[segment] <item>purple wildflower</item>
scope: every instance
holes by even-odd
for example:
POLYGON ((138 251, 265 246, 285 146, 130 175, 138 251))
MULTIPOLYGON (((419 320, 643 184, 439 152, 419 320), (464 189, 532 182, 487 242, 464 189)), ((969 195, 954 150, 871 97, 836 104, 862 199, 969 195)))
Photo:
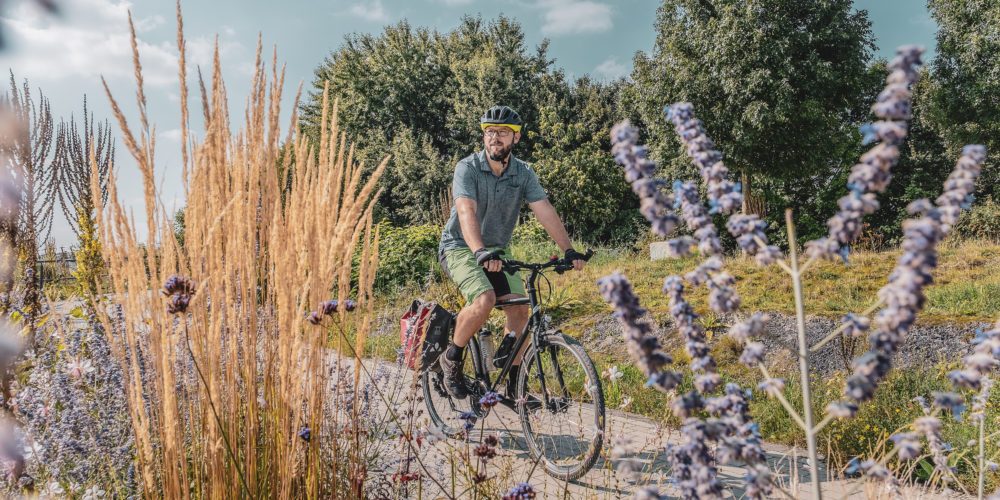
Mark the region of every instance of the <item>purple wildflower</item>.
POLYGON ((689 156, 698 167, 707 190, 710 209, 709 213, 731 214, 740 208, 743 200, 739 184, 729 181, 729 171, 722 161, 722 154, 715 148, 715 144, 706 134, 702 122, 694 116, 692 103, 683 102, 667 106, 664 110, 667 119, 675 125, 675 130, 683 143, 689 156))
POLYGON ((932 395, 934 399, 933 403, 935 407, 951 412, 957 421, 959 419, 965 408, 964 399, 958 394, 951 392, 934 392, 932 395))
POLYGON ((640 197, 640 211, 651 224, 653 231, 664 238, 672 233, 680 222, 672 210, 673 200, 669 194, 663 191, 665 181, 654 178, 656 164, 648 158, 647 147, 638 145, 638 132, 627 120, 614 126, 611 131, 612 151, 617 163, 624 167, 626 180, 631 184, 633 191, 640 197))
POLYGON ((951 372, 948 375, 955 387, 971 389, 978 391, 974 397, 970 414, 971 419, 978 421, 984 418, 986 406, 993 384, 993 380, 989 375, 1000 363, 1000 320, 993 329, 986 331, 978 331, 972 342, 973 346, 973 353, 964 358, 964 369, 951 372))
POLYGON ((460 413, 459 418, 464 421, 463 428, 467 431, 471 431, 475 427, 477 420, 476 414, 470 411, 467 411, 460 413))
POLYGON ((338 302, 335 298, 334 300, 325 301, 320 304, 319 311, 324 315, 331 315, 338 310, 338 302))
POLYGON ((723 268, 723 264, 720 258, 714 256, 705 260, 692 271, 688 273, 684 276, 685 280, 694 285, 701 285, 709 282, 713 274, 721 272, 723 268))
POLYGON ((890 438, 899 450, 898 455, 901 460, 911 460, 919 457, 922 447, 918 434, 911 432, 901 433, 890 436, 890 438))
POLYGON ((621 274, 615 273, 598 280, 599 290, 604 299, 614 307, 616 316, 622 325, 627 349, 634 362, 648 379, 648 384, 665 393, 675 388, 681 379, 681 374, 665 369, 673 360, 662 349, 660 342, 649 323, 643 319, 647 311, 640 306, 638 297, 634 295, 630 282, 621 274))
POLYGON ((763 266, 770 265, 782 257, 782 253, 776 246, 768 244, 768 239, 765 232, 767 223, 754 214, 735 214, 730 217, 726 225, 728 230, 735 238, 740 248, 754 256, 758 265, 763 266))
POLYGON ((683 258, 691 255, 691 250, 695 245, 695 240, 689 236, 681 236, 667 241, 667 255, 672 258, 683 258))
POLYGON ((839 401, 828 404, 826 408, 827 413, 836 418, 849 418, 855 416, 859 408, 857 404, 847 401, 839 401))
POLYGON ((762 313, 755 313, 746 320, 732 326, 728 331, 728 335, 741 343, 757 336, 763 332, 764 326, 770 318, 769 315, 762 313))
POLYGON ((764 361, 764 345, 757 342, 749 342, 745 344, 743 352, 740 358, 740 362, 749 367, 754 367, 764 361))
POLYGON ((696 418, 687 418, 681 428, 683 441, 679 444, 668 446, 667 457, 670 464, 673 480, 684 498, 715 499, 722 497, 722 485, 717 476, 717 470, 709 446, 710 441, 718 440, 718 426, 710 426, 706 422, 696 418))
POLYGON ((865 334, 869 330, 871 322, 869 318, 851 313, 849 313, 842 318, 842 323, 846 325, 843 334, 845 337, 852 338, 859 337, 865 334))
POLYGON ((869 478, 883 483, 893 498, 901 498, 900 484, 898 479, 892 473, 888 468, 872 460, 860 461, 856 458, 851 461, 846 471, 849 475, 858 472, 862 472, 869 478))
POLYGON ((474 448, 474 454, 485 462, 492 459, 496 457, 497 454, 495 446, 488 443, 483 443, 474 448))
POLYGON ((726 385, 724 396, 710 399, 706 404, 708 411, 719 416, 721 421, 730 428, 723 434, 719 445, 718 458, 720 463, 742 462, 750 465, 765 464, 765 454, 757 427, 752 421, 749 408, 748 391, 744 391, 736 384, 731 383, 726 385))
POLYGON ((503 500, 524 500, 535 499, 536 493, 533 488, 529 483, 523 482, 516 485, 503 496, 503 500))
POLYGON ((161 293, 168 298, 167 310, 168 314, 182 313, 186 311, 192 297, 196 290, 194 282, 188 278, 178 275, 171 275, 165 282, 161 293))
POLYGON ((678 329, 685 341, 686 352, 691 356, 690 368, 697 374, 695 381, 696 388, 701 392, 710 392, 718 386, 719 379, 715 372, 716 365, 714 359, 711 357, 703 329, 696 321, 698 316, 690 305, 684 298, 684 284, 679 276, 668 276, 664 282, 663 291, 670 299, 670 313, 678 329))
POLYGON ((322 321, 323 316, 320 312, 316 311, 310 311, 306 316, 306 320, 311 324, 315 325, 319 325, 322 321))
POLYGON ((986 408, 990 395, 993 384, 992 378, 984 377, 982 381, 980 390, 973 398, 973 402, 970 414, 970 418, 978 422, 985 417, 986 408))
POLYGON ((674 415, 680 418, 691 418, 696 412, 704 407, 704 402, 699 393, 695 391, 691 391, 674 399, 671 404, 674 415))
POLYGON ((955 470, 948 465, 948 460, 945 454, 947 446, 943 441, 940 434, 942 427, 941 421, 936 417, 932 415, 926 415, 914 421, 913 426, 914 430, 924 435, 927 440, 929 449, 935 466, 935 471, 942 473, 942 478, 945 482, 952 480, 951 475, 955 470))
POLYGON ((744 493, 747 498, 768 498, 771 494, 773 490, 773 476, 766 464, 758 463, 748 468, 744 480, 746 487, 744 493))
POLYGON ((693 232, 698 242, 698 249, 701 254, 707 256, 714 256, 721 255, 722 249, 715 226, 709 213, 705 209, 701 202, 697 187, 691 182, 682 182, 678 180, 674 182, 675 208, 679 209, 687 227, 693 232))
MULTIPOLYGON (((953 174, 948 179, 961 178, 962 182, 947 183, 937 206, 926 200, 917 200, 907 207, 908 212, 916 217, 903 222, 902 254, 889 278, 889 283, 878 292, 885 305, 874 317, 875 329, 869 336, 870 350, 855 361, 853 374, 849 377, 844 392, 847 397, 858 403, 871 399, 878 384, 888 373, 891 368, 892 358, 897 352, 925 302, 924 288, 932 282, 932 273, 937 264, 936 244, 944 238, 948 229, 944 207, 952 207, 956 200, 966 200, 985 160, 985 149, 981 146, 966 146, 953 174)), ((952 373, 952 381, 971 387, 976 384, 975 374, 968 370, 952 373)), ((857 317, 849 315, 847 320, 855 322, 857 317)), ((1000 346, 1000 338, 996 343, 1000 346)))
POLYGON ((837 201, 840 209, 827 223, 829 231, 826 237, 807 243, 806 253, 811 257, 833 258, 838 256, 846 260, 850 246, 861 234, 864 216, 872 213, 880 207, 875 193, 884 192, 891 179, 891 169, 899 159, 899 148, 907 134, 908 122, 911 117, 911 94, 909 88, 916 80, 918 75, 916 69, 921 63, 922 48, 914 46, 904 46, 897 49, 897 55, 889 64, 890 73, 886 80, 887 86, 879 95, 873 107, 873 113, 882 120, 862 127, 863 143, 867 144, 877 140, 882 142, 861 156, 861 162, 853 167, 848 178, 848 194, 837 201))
POLYGON ((357 304, 354 300, 350 299, 346 299, 343 304, 344 308, 345 311, 350 312, 354 311, 356 309, 357 305, 357 304))
POLYGON ((936 199, 936 204, 941 215, 942 232, 948 233, 957 221, 962 209, 968 209, 974 200, 973 195, 975 184, 981 172, 982 166, 986 158, 986 150, 984 145, 966 145, 963 149, 962 155, 958 161, 955 168, 945 182, 943 194, 936 199))
POLYGON ((499 394, 493 391, 488 391, 484 396, 480 398, 479 402, 482 407, 487 408, 491 408, 495 406, 500 402, 500 398, 499 394))
POLYGON ((309 427, 305 426, 299 430, 297 434, 301 439, 309 443, 311 439, 311 431, 309 427))
MULTIPOLYGON (((675 130, 684 145, 689 156, 699 169, 708 194, 709 209, 706 214, 697 197, 697 190, 689 183, 674 183, 675 195, 679 196, 684 218, 699 240, 702 255, 716 255, 715 248, 719 241, 708 214, 734 214, 742 204, 743 198, 740 185, 729 180, 729 171, 722 161, 722 154, 716 149, 713 141, 706 135, 702 122, 694 116, 693 104, 681 101, 665 108, 665 115, 675 126, 675 130)), ((767 244, 768 240, 765 231, 767 224, 754 215, 731 215, 726 227, 742 249, 755 256, 759 265, 769 265, 781 257, 781 251, 775 246, 767 244)))

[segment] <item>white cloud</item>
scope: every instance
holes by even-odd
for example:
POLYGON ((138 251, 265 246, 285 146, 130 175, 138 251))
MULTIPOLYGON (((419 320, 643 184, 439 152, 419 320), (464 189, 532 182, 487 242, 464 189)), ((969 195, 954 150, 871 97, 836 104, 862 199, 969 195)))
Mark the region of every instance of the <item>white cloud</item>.
POLYGON ((438 2, 448 6, 457 6, 468 5, 474 2, 476 0, 437 0, 438 2))
MULTIPOLYGON (((94 81, 102 76, 109 82, 132 79, 133 71, 128 25, 128 11, 133 7, 130 2, 115 0, 71 0, 59 4, 63 14, 59 16, 42 15, 32 2, 23 2, 6 12, 0 19, 5 36, 11 43, 14 49, 5 54, 2 70, 10 68, 18 79, 26 78, 34 84, 78 80, 94 81)), ((177 84, 177 58, 176 43, 172 35, 153 42, 143 35, 166 23, 164 17, 155 15, 150 17, 134 17, 145 84, 151 87, 162 87, 177 84)), ((199 36, 187 39, 189 65, 211 66, 214 37, 199 36)), ((242 48, 237 41, 220 39, 220 53, 225 54, 242 48)))
POLYGON ((135 19, 134 22, 137 33, 143 33, 151 31, 165 24, 167 20, 162 16, 158 15, 154 15, 147 18, 139 19, 135 19))
POLYGON ((543 33, 553 35, 560 35, 582 33, 599 33, 609 31, 613 26, 611 5, 587 0, 542 0, 539 4, 545 11, 543 16, 544 22, 542 29, 543 33))
POLYGON ((372 22, 386 22, 389 18, 388 14, 383 5, 381 0, 366 0, 359 3, 353 4, 348 11, 353 15, 372 22))
POLYGON ((175 142, 179 141, 181 137, 181 131, 179 128, 175 128, 162 131, 157 133, 158 136, 163 139, 175 142))
MULTIPOLYGON (((11 51, 5 65, 15 72, 15 76, 33 81, 55 81, 77 78, 93 79, 103 75, 109 80, 130 76, 132 72, 131 49, 127 20, 130 3, 108 0, 76 0, 60 4, 63 10, 61 16, 42 16, 26 1, 0 18, 6 36, 18 50, 11 51)), ((176 55, 168 41, 154 44, 143 41, 140 34, 139 42, 140 58, 143 65, 145 81, 153 87, 176 81, 176 55)), ((137 31, 154 28, 159 21, 154 18, 135 20, 137 31)))
POLYGON ((628 74, 628 68, 623 64, 618 61, 617 57, 612 56, 603 61, 595 67, 594 72, 595 75, 608 80, 613 80, 628 74))

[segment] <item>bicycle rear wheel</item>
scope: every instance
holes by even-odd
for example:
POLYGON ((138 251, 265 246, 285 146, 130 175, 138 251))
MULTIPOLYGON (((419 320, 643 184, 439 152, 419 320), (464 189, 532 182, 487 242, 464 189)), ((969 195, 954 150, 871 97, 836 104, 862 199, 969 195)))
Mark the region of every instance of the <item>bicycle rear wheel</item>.
MULTIPOLYGON (((458 438, 464 435, 466 423, 475 423, 475 420, 462 420, 463 414, 471 413, 477 416, 479 412, 474 409, 471 402, 478 401, 478 395, 470 390, 470 395, 463 399, 455 399, 448 393, 445 384, 444 376, 439 364, 436 362, 422 372, 421 381, 425 404, 432 423, 446 435, 453 438, 458 438)), ((469 379, 469 363, 466 364, 467 385, 472 386, 469 379)))
POLYGON ((543 464, 548 474, 565 481, 575 480, 584 475, 595 463, 602 448, 605 424, 605 410, 602 386, 596 369, 581 345, 570 337, 558 333, 544 336, 541 347, 531 345, 522 362, 517 384, 518 410, 530 454, 543 464), (530 404, 534 397, 543 404, 530 404))

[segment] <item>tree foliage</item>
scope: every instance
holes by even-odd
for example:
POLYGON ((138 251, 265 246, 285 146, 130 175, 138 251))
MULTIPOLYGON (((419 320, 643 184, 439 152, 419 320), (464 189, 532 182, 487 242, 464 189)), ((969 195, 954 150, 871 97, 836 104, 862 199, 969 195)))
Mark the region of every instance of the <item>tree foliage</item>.
MULTIPOLYGON (((358 34, 348 36, 343 45, 318 67, 310 98, 303 106, 302 121, 307 134, 316 135, 324 88, 328 88, 330 98, 340 99, 340 124, 361 146, 357 156, 371 164, 388 152, 392 157, 391 165, 382 180, 381 216, 398 225, 440 222, 437 205, 448 188, 456 161, 481 148, 481 134, 477 121, 485 109, 500 102, 515 108, 527 123, 526 132, 539 126, 540 108, 569 90, 561 73, 552 70, 545 42, 530 52, 520 25, 505 16, 489 22, 466 16, 457 28, 447 33, 412 27, 404 21, 386 28, 380 35, 358 34)), ((523 159, 532 160, 538 135, 525 133, 514 154, 523 159)))
POLYGON ((932 86, 930 90, 930 117, 935 130, 946 142, 948 156, 957 160, 963 145, 972 143, 985 144, 990 152, 979 185, 981 194, 987 194, 997 198, 1000 194, 1000 172, 997 154, 1000 150, 1000 60, 997 56, 1000 51, 1000 4, 994 1, 980 0, 929 0, 928 5, 932 15, 938 25, 936 55, 932 65, 932 86))
POLYGON ((655 45, 651 54, 638 53, 635 59, 633 97, 646 124, 654 153, 674 176, 690 176, 694 173, 662 115, 663 105, 679 101, 691 101, 725 156, 729 168, 750 176, 755 181, 813 182, 810 176, 826 174, 857 148, 856 117, 868 111, 859 108, 859 97, 864 95, 868 65, 874 45, 872 32, 866 11, 854 12, 851 0, 780 0, 738 1, 664 0, 657 13, 655 45))
POLYGON ((626 240, 636 236, 639 225, 638 202, 610 155, 610 128, 621 116, 619 98, 624 80, 606 86, 583 77, 565 92, 542 105, 537 126, 530 134, 535 146, 535 169, 552 202, 570 231, 589 241, 626 240))

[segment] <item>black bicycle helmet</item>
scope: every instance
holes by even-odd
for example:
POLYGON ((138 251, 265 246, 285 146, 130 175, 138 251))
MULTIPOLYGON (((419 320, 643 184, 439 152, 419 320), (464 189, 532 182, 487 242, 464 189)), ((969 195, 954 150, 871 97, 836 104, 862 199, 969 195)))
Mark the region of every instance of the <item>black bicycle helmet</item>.
POLYGON ((499 125, 509 127, 515 132, 520 132, 523 125, 523 121, 517 112, 507 106, 499 105, 495 105, 486 111, 480 119, 481 129, 485 130, 487 127, 499 125))

